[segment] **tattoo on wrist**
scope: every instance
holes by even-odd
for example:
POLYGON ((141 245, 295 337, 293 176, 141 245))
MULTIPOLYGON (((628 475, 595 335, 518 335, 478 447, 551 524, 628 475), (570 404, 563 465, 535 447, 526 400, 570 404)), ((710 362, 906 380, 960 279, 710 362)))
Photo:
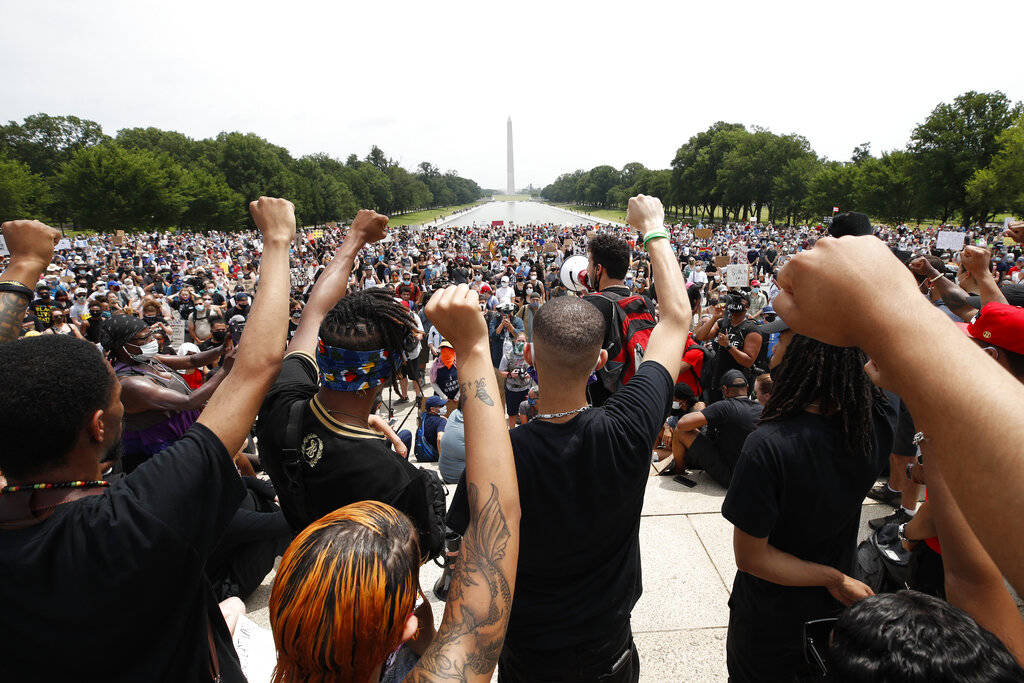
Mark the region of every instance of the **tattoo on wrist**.
POLYGON ((14 340, 20 337, 22 330, 22 326, 29 303, 29 299, 21 294, 10 292, 1 292, 0 297, 0 343, 14 340))

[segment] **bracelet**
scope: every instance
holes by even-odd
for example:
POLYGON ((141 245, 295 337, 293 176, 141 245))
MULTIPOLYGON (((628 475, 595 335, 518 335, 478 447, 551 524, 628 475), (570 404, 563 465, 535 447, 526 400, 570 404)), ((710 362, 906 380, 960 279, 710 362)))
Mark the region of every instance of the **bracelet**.
POLYGON ((19 283, 7 281, 9 282, 0 282, 0 292, 8 292, 22 295, 26 297, 31 301, 34 297, 34 293, 33 290, 19 283))
POLYGON ((941 278, 944 277, 944 274, 940 273, 933 278, 927 280, 928 284, 931 284, 937 281, 941 278))
POLYGON ((664 238, 669 239, 670 237, 669 233, 663 229, 652 231, 646 234, 643 239, 643 244, 646 249, 649 242, 655 239, 660 238, 664 238))

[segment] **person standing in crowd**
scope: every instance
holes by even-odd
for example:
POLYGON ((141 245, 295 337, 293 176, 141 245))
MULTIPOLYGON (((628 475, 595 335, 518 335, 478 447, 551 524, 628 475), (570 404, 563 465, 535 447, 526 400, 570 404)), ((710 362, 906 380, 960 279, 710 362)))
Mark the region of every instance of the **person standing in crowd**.
POLYGON ((745 440, 755 429, 762 413, 762 406, 749 398, 749 390, 746 378, 739 370, 729 370, 722 376, 722 399, 699 410, 687 413, 680 418, 673 431, 672 452, 676 477, 683 475, 686 469, 704 470, 720 485, 728 489, 745 440), (699 429, 706 426, 706 433, 700 433, 699 429))
POLYGON ((714 339, 717 343, 716 348, 716 362, 711 384, 711 402, 721 400, 722 377, 730 370, 736 370, 748 377, 761 351, 762 337, 759 324, 748 318, 749 298, 744 292, 734 291, 727 294, 726 304, 715 306, 712 317, 699 326, 693 333, 695 340, 703 342, 714 339))
POLYGON ((461 394, 456 353, 450 342, 441 340, 438 350, 438 356, 431 369, 431 384, 435 395, 445 397, 447 401, 446 412, 452 412, 461 394))
POLYGON ((539 291, 533 290, 526 295, 526 303, 521 307, 517 313, 517 317, 523 320, 525 329, 527 342, 532 342, 533 321, 542 303, 542 297, 539 291))
POLYGON ((56 308, 56 304, 51 298, 51 287, 44 281, 38 283, 36 287, 36 297, 29 306, 29 309, 36 319, 35 329, 39 332, 43 332, 50 326, 50 316, 52 311, 56 308))
MULTIPOLYGON (((509 302, 499 304, 496 313, 492 317, 489 324, 489 342, 492 361, 499 384, 503 385, 503 378, 500 373, 499 367, 504 354, 511 350, 518 335, 526 330, 522 320, 514 315, 514 306, 509 302)), ((504 391, 501 396, 504 401, 504 391)))
MULTIPOLYGON (((691 314, 681 275, 664 229, 664 211, 658 198, 641 196, 630 199, 627 222, 639 231, 648 248, 659 287, 661 318, 650 337, 644 360, 633 377, 600 408, 592 408, 585 399, 589 376, 605 362, 605 323, 600 311, 585 299, 564 296, 544 304, 535 321, 535 339, 526 354, 537 370, 541 391, 536 419, 510 432, 523 511, 518 582, 506 642, 499 661, 499 675, 502 681, 637 681, 640 666, 630 627, 630 613, 640 594, 639 521, 653 447, 671 399, 674 378, 678 373, 691 314), (552 488, 550 482, 574 482, 569 488, 552 488)), ((449 514, 448 525, 458 533, 468 525, 465 482, 460 482, 449 514)))
POLYGON ((738 570, 731 595, 726 657, 731 681, 785 681, 802 674, 806 667, 801 640, 804 622, 836 615, 842 607, 872 594, 871 589, 852 577, 861 505, 892 445, 896 410, 865 373, 865 356, 859 349, 835 347, 789 331, 783 332, 770 361, 774 383, 773 392, 761 416, 761 426, 747 437, 721 512, 734 526, 734 549, 738 570))
POLYGON ((57 334, 73 336, 80 339, 84 338, 77 326, 68 322, 65 311, 59 308, 51 311, 51 325, 43 334, 57 334))
POLYGON ((537 400, 539 396, 539 392, 536 385, 528 390, 527 397, 519 404, 519 424, 523 425, 526 424, 538 414, 537 405, 537 400))
POLYGON ((516 337, 511 349, 504 353, 498 368, 504 381, 505 402, 509 429, 515 427, 518 421, 519 407, 533 383, 532 379, 528 373, 529 365, 524 357, 526 342, 526 333, 520 332, 516 337))
MULTIPOLYGON (((600 232, 588 242, 587 286, 596 293, 583 297, 600 310, 605 323, 605 340, 602 346, 607 352, 608 358, 614 358, 621 348, 621 330, 614 329, 613 307, 618 299, 630 296, 632 292, 623 283, 630 264, 630 246, 625 240, 605 232, 600 232)), ((600 382, 594 382, 588 388, 591 405, 602 406, 612 393, 600 382)), ((649 306, 649 310, 653 311, 653 307, 649 306)))
POLYGON ((274 681, 292 681, 307 678, 370 681, 381 680, 389 658, 404 642, 420 658, 407 676, 395 672, 390 680, 433 681, 456 676, 465 680, 489 680, 504 640, 516 583, 520 517, 516 473, 504 421, 493 397, 498 390, 485 348, 487 330, 478 311, 478 295, 462 284, 436 292, 427 309, 428 315, 457 346, 472 397, 467 399, 467 467, 471 520, 439 632, 433 637, 433 622, 416 607, 421 550, 413 523, 397 509, 376 501, 355 502, 316 521, 296 538, 282 559, 270 599, 270 616, 278 657, 274 681), (324 599, 331 594, 343 599, 324 599), (363 575, 373 580, 357 581, 363 575))
MULTIPOLYGON (((295 233, 293 206, 285 200, 262 198, 249 206, 264 243, 261 265, 263 291, 234 369, 189 431, 180 440, 124 478, 108 483, 102 479, 103 470, 116 458, 121 435, 121 384, 94 345, 59 334, 0 345, 0 425, 5 436, 0 465, 8 484, 0 492, 0 596, 5 608, 5 637, 0 638, 0 655, 5 675, 15 680, 39 679, 77 680, 87 671, 104 671, 109 680, 245 681, 231 637, 204 573, 204 565, 238 507, 244 491, 230 456, 242 447, 263 396, 280 369, 280 350, 255 340, 283 338, 286 323, 289 245, 295 233), (116 665, 111 664, 110 643, 117 643, 116 665)), ((19 283, 34 281, 51 257, 59 232, 36 221, 13 221, 1 226, 12 258, 0 279, 0 343, 13 340, 33 292, 19 283)))
POLYGON ((102 345, 121 385, 120 400, 124 407, 123 456, 122 463, 125 472, 131 472, 143 462, 181 438, 197 419, 202 408, 227 374, 223 369, 215 374, 196 391, 192 391, 176 370, 204 367, 222 357, 223 347, 184 357, 159 353, 160 347, 154 336, 154 329, 147 326, 143 320, 131 316, 119 315, 104 321, 100 336, 102 345))

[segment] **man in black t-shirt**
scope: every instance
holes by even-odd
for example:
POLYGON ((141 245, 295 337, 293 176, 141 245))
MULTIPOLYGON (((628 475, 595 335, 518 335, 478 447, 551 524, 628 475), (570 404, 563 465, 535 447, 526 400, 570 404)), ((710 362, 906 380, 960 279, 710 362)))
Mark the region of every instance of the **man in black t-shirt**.
MULTIPOLYGON (((560 297, 541 306, 534 323, 534 340, 525 353, 537 370, 541 389, 535 419, 511 431, 522 513, 517 581, 505 645, 499 661, 499 677, 508 683, 543 680, 625 682, 639 679, 639 663, 630 628, 630 611, 642 592, 639 544, 640 516, 654 442, 668 410, 690 320, 690 311, 680 271, 667 239, 659 237, 648 242, 655 274, 659 284, 661 320, 651 334, 644 360, 633 377, 600 408, 591 409, 586 400, 586 382, 594 366, 605 362, 603 319, 597 309, 577 297, 560 297)), ((656 198, 630 199, 629 222, 645 231, 663 228, 663 212, 656 198)), ((468 516, 464 479, 459 485, 447 520, 450 527, 460 533, 466 528, 468 516)))
POLYGON ((723 375, 722 382, 723 399, 680 418, 673 435, 672 449, 677 477, 682 475, 682 469, 703 469, 719 484, 728 489, 745 440, 756 427, 762 412, 762 406, 748 397, 748 384, 744 375, 737 370, 729 370, 723 375), (697 430, 706 426, 705 434, 697 430))
POLYGON ((716 401, 722 398, 720 391, 724 374, 733 369, 740 371, 745 377, 749 374, 761 350, 762 340, 759 324, 748 318, 749 296, 741 291, 730 291, 724 309, 716 307, 711 318, 699 325, 692 336, 699 341, 716 340, 716 359, 711 386, 711 400, 716 401))
MULTIPOLYGON (((4 680, 82 680, 96 676, 107 681, 245 681, 239 661, 204 568, 242 500, 243 488, 231 456, 242 447, 264 393, 281 366, 280 349, 254 340, 283 338, 287 325, 288 259, 295 228, 293 206, 285 200, 262 198, 250 208, 264 241, 260 283, 267 293, 266 304, 254 311, 246 336, 251 337, 196 422, 181 439, 121 479, 104 483, 102 474, 117 458, 124 412, 118 379, 94 345, 66 335, 46 335, 7 344, 17 332, 0 329, 0 430, 4 436, 0 465, 9 486, 0 496, 0 597, 5 611, 0 653, 4 680)), ((49 263, 58 232, 35 221, 15 221, 2 226, 13 258, 0 280, 35 280, 40 273, 30 264, 49 263)), ((6 292, 6 314, 23 313, 29 303, 27 294, 6 292)))

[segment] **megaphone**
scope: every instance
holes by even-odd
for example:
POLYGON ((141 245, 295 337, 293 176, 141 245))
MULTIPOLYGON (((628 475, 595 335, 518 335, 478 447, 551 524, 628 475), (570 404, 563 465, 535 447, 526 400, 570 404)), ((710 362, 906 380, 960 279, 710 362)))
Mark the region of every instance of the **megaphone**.
POLYGON ((587 272, 588 258, 580 255, 576 255, 570 257, 563 262, 560 273, 560 277, 561 281, 568 290, 578 292, 588 289, 588 279, 587 272))

